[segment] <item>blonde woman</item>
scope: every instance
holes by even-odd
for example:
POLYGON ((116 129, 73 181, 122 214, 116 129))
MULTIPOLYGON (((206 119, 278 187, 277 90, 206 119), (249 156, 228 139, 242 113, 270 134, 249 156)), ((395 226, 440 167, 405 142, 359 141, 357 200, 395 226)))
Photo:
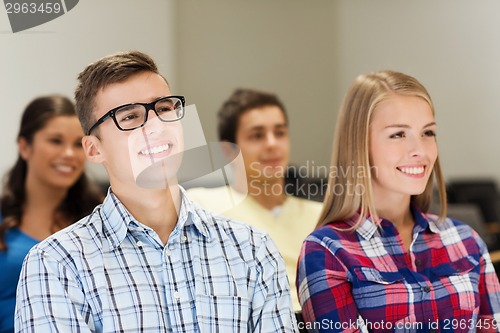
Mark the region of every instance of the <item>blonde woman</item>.
POLYGON ((317 228, 304 242, 299 260, 297 286, 306 328, 314 332, 391 332, 395 331, 408 332, 454 332, 497 331, 500 323, 500 286, 484 242, 469 226, 446 217, 446 200, 445 187, 438 157, 434 106, 425 88, 413 77, 393 71, 382 71, 359 76, 351 85, 346 95, 337 121, 329 180, 329 189, 317 228), (428 214, 435 178, 441 205, 439 217, 428 214))

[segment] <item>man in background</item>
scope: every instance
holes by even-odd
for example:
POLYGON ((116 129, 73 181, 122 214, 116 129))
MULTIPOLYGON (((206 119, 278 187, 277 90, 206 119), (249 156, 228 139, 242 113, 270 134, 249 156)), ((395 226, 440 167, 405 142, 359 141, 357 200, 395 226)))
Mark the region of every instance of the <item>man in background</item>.
POLYGON ((274 241, 284 259, 290 284, 293 304, 296 311, 300 310, 295 284, 296 266, 303 240, 312 232, 318 220, 322 205, 318 202, 295 197, 287 194, 285 190, 285 179, 290 153, 290 142, 288 132, 288 119, 284 105, 274 94, 248 89, 237 89, 222 106, 218 114, 218 133, 220 141, 234 143, 240 148, 243 159, 243 166, 236 167, 234 181, 231 185, 214 188, 191 188, 188 192, 189 197, 204 208, 220 213, 232 219, 242 221, 268 233, 274 241))

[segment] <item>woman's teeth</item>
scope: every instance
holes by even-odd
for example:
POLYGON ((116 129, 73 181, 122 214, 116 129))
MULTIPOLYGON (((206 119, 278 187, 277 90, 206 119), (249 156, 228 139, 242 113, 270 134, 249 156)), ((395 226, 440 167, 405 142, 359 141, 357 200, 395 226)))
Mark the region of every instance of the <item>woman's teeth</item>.
POLYGON ((422 174, 424 171, 424 167, 406 167, 404 168, 400 168, 400 172, 401 171, 404 173, 413 175, 422 174))

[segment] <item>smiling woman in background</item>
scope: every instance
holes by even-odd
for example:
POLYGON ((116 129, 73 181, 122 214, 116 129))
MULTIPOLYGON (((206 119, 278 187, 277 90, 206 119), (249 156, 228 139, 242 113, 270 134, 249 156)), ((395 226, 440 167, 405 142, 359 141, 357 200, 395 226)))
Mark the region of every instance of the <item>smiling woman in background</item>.
POLYGON ((0 332, 14 332, 14 315, 16 288, 23 260, 30 248, 41 240, 91 212, 102 198, 96 186, 92 185, 84 174, 85 156, 81 143, 83 133, 76 115, 73 103, 65 97, 55 95, 36 98, 28 105, 23 113, 17 141, 19 155, 14 166, 7 175, 0 203, 3 220, 0 224, 0 304, 0 332))
POLYGON ((339 113, 333 148, 331 168, 340 172, 330 174, 327 195, 317 229, 305 240, 299 260, 297 285, 303 316, 310 331, 347 332, 498 332, 500 322, 500 285, 485 244, 470 226, 446 217, 446 193, 438 157, 434 108, 426 89, 413 77, 397 72, 383 71, 360 76, 351 85, 339 113), (439 217, 427 213, 431 202, 434 177, 440 194, 441 211, 439 217))

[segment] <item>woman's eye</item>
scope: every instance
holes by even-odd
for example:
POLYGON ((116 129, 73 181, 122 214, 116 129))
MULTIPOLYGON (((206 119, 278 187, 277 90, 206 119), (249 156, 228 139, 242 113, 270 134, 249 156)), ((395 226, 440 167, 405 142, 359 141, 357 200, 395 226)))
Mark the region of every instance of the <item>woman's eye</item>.
POLYGON ((424 136, 430 137, 434 137, 436 136, 436 132, 432 130, 429 130, 424 132, 424 136))
POLYGON ((56 144, 61 144, 62 142, 62 140, 57 138, 53 138, 49 140, 51 143, 56 144))
POLYGON ((405 134, 402 130, 401 132, 398 132, 391 135, 390 138, 401 138, 405 137, 405 134))

